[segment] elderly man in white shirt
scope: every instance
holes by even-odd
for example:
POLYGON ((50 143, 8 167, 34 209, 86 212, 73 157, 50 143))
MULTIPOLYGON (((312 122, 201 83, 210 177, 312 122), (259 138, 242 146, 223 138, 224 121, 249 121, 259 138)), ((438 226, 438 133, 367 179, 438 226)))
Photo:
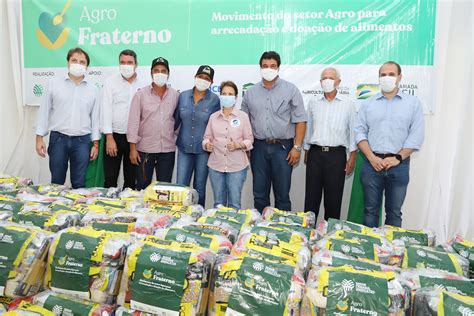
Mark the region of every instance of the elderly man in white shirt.
POLYGON ((341 81, 339 71, 331 66, 322 71, 320 82, 324 93, 322 97, 311 99, 308 104, 308 121, 304 144, 306 169, 305 210, 314 212, 318 215, 322 197, 324 192, 324 220, 331 218, 340 218, 341 207, 345 177, 351 174, 354 168, 357 149, 355 142, 353 128, 355 121, 356 113, 354 103, 346 99, 338 93, 337 89, 341 81))
POLYGON ((64 77, 59 77, 52 79, 40 106, 38 117, 36 133, 36 152, 42 157, 46 157, 46 148, 43 138, 50 133, 49 145, 47 151, 49 158, 49 165, 52 177, 51 182, 57 184, 64 184, 69 162, 71 184, 73 188, 80 188, 85 186, 86 173, 89 161, 97 159, 100 134, 100 103, 97 88, 86 79, 85 75, 90 62, 88 54, 80 48, 72 48, 67 55, 69 73, 64 77))
POLYGON ((121 165, 123 160, 124 188, 130 188, 135 189, 136 185, 136 167, 130 161, 130 147, 126 135, 131 101, 136 91, 150 83, 139 78, 136 72, 137 64, 137 55, 133 50, 127 49, 119 54, 119 73, 110 77, 104 82, 103 89, 101 121, 101 127, 102 131, 106 136, 106 149, 104 153, 104 162, 105 188, 116 187, 121 165))

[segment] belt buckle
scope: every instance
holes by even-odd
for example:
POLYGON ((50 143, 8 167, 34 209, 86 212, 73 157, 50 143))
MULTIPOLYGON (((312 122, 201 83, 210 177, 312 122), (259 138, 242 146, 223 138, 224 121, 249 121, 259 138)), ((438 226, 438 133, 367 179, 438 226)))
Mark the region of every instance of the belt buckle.
POLYGON ((321 146, 321 150, 324 152, 329 152, 329 147, 327 146, 321 146))

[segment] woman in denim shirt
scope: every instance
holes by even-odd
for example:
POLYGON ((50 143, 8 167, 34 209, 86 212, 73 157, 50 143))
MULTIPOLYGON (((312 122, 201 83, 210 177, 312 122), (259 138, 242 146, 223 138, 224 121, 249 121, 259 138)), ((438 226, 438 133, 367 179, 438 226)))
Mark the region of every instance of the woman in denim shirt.
POLYGON ((177 171, 177 183, 183 185, 189 186, 194 172, 194 177, 193 186, 197 191, 199 195, 199 204, 205 207, 205 196, 208 173, 208 168, 207 164, 209 155, 202 147, 202 143, 204 134, 210 115, 220 109, 220 98, 208 89, 213 81, 214 73, 214 69, 207 65, 200 66, 195 76, 195 85, 192 89, 182 92, 179 97, 177 108, 175 114, 175 129, 179 129, 179 131, 176 144, 178 148, 177 171))

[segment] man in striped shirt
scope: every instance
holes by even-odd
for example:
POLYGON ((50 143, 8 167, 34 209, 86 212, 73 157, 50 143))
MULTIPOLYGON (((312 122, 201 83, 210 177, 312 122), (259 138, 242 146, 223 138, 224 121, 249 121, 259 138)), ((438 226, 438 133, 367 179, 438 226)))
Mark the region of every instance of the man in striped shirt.
POLYGON ((310 100, 308 104, 308 122, 304 144, 306 169, 305 210, 314 212, 318 215, 323 192, 324 194, 324 219, 335 218, 339 219, 340 215, 344 184, 346 175, 350 175, 354 169, 357 147, 355 143, 353 130, 356 114, 354 103, 347 100, 338 93, 337 89, 341 81, 339 71, 331 66, 322 71, 320 82, 325 95, 310 100))

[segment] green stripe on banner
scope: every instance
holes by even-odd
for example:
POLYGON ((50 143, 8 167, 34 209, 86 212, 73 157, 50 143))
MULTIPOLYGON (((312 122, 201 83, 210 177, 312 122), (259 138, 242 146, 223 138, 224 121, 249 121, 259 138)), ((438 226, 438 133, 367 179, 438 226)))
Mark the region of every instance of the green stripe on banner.
MULTIPOLYGON (((364 162, 365 157, 361 151, 359 151, 358 155, 357 155, 353 181, 350 200, 348 215, 347 220, 356 223, 363 224, 364 218, 364 194, 363 187, 361 181, 361 172, 362 166, 364 162)), ((382 213, 382 207, 380 210, 380 216, 382 213)))
POLYGON ((105 139, 104 135, 99 142, 99 150, 98 157, 94 161, 90 161, 87 169, 86 176, 85 186, 88 188, 93 187, 103 187, 105 182, 104 166, 103 155, 104 157, 105 139))

